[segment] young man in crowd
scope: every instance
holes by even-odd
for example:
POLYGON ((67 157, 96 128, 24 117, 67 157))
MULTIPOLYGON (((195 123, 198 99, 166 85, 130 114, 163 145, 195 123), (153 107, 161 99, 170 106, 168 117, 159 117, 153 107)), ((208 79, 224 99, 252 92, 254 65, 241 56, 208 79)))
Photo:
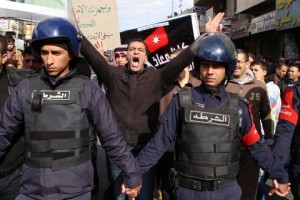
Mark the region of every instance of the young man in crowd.
POLYGON ((300 64, 299 64, 296 62, 292 62, 289 66, 289 67, 287 71, 287 77, 281 81, 279 82, 279 86, 281 94, 282 95, 283 95, 286 88, 289 87, 294 86, 292 85, 297 84, 298 81, 300 76, 300 64))
POLYGON ((22 52, 18 49, 16 48, 15 43, 15 39, 13 35, 6 35, 7 43, 7 56, 8 58, 12 58, 18 61, 17 67, 18 69, 22 69, 23 67, 23 59, 22 52))
POLYGON ((117 66, 123 66, 128 62, 127 59, 127 51, 128 45, 122 45, 120 46, 115 48, 114 51, 114 64, 117 66))
MULTIPOLYGON (((263 61, 258 60, 260 61, 253 61, 250 66, 250 68, 254 74, 256 79, 266 84, 268 95, 269 100, 272 114, 273 126, 275 132, 275 128, 278 121, 278 116, 280 111, 281 105, 281 99, 279 87, 272 81, 270 81, 267 83, 265 83, 265 77, 267 73, 267 64, 263 61)), ((257 196, 256 200, 264 200, 265 198, 265 194, 264 196, 265 191, 264 187, 265 183, 266 182, 268 177, 262 169, 260 169, 259 178, 259 182, 257 196)), ((263 129, 262 132, 263 134, 263 129)))
POLYGON ((275 72, 276 73, 272 74, 266 78, 266 82, 268 82, 272 81, 277 85, 279 85, 280 81, 283 80, 287 73, 288 69, 288 67, 286 63, 281 63, 276 66, 276 68, 275 72))
MULTIPOLYGON (((252 111, 254 123, 257 130, 260 136, 263 137, 261 129, 263 128, 264 132, 264 137, 268 143, 273 136, 273 132, 274 130, 272 124, 271 109, 269 103, 267 91, 266 87, 264 83, 255 79, 254 75, 249 68, 248 58, 249 57, 246 51, 238 48, 237 53, 237 58, 236 67, 234 71, 226 89, 228 92, 235 93, 249 101, 252 105, 252 111)), ((242 200, 251 200, 255 199, 257 190, 259 173, 259 167, 255 161, 251 157, 247 149, 241 144, 240 151, 240 167, 238 177, 238 182, 242 189, 242 200)))
POLYGON ((39 72, 40 71, 42 67, 42 63, 34 59, 34 58, 31 47, 25 47, 23 55, 23 67, 26 69, 31 69, 37 71, 35 72, 39 72))

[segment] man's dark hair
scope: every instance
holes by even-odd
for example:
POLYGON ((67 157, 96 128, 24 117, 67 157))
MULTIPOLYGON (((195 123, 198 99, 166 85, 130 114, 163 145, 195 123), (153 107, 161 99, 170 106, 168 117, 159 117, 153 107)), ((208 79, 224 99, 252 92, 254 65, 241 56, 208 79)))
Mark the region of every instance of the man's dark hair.
POLYGON ((275 69, 281 69, 281 65, 285 64, 284 65, 286 64, 283 63, 279 64, 277 63, 272 64, 274 65, 275 69))
POLYGON ((128 44, 128 48, 129 48, 130 44, 134 42, 139 42, 144 44, 146 51, 147 56, 148 54, 148 47, 146 43, 144 42, 145 41, 140 38, 133 38, 135 39, 131 39, 128 44))
POLYGON ((245 61, 248 62, 249 61, 249 57, 247 51, 243 49, 237 49, 237 54, 244 54, 245 58, 245 61))
POLYGON ((295 61, 291 63, 290 63, 289 67, 297 67, 299 72, 300 70, 300 61, 297 60, 295 61))
POLYGON ((29 46, 25 47, 25 48, 23 52, 23 56, 25 56, 25 54, 28 54, 33 55, 32 50, 30 46, 29 46))
POLYGON ((6 39, 8 44, 10 42, 15 43, 15 39, 13 35, 8 34, 7 36, 6 34, 6 39))
POLYGON ((267 63, 261 60, 256 60, 252 62, 251 65, 251 66, 258 65, 260 66, 263 71, 267 71, 268 67, 267 69, 267 63))
POLYGON ((2 35, 0 35, 0 51, 1 55, 2 55, 6 53, 7 53, 7 43, 6 38, 2 35))

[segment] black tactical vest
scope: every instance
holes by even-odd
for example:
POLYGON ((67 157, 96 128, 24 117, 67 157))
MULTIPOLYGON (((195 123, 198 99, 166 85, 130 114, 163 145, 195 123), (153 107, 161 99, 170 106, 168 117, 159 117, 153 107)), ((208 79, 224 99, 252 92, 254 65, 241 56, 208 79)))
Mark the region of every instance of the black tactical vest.
POLYGON ((207 109, 194 104, 191 98, 190 90, 183 90, 179 92, 180 96, 180 100, 182 117, 182 122, 181 127, 176 139, 175 148, 175 168, 182 176, 203 180, 218 180, 228 178, 235 178, 237 174, 239 166, 239 155, 238 146, 240 138, 239 133, 239 116, 238 112, 239 108, 239 100, 237 95, 232 94, 228 95, 230 97, 220 107, 207 109))
POLYGON ((63 83, 53 90, 42 79, 40 75, 38 75, 29 79, 29 89, 24 107, 25 113, 25 140, 26 158, 25 163, 31 167, 44 168, 52 168, 53 171, 67 168, 78 165, 91 159, 90 146, 89 121, 86 112, 81 105, 81 94, 84 84, 89 80, 79 76, 76 76, 63 83))

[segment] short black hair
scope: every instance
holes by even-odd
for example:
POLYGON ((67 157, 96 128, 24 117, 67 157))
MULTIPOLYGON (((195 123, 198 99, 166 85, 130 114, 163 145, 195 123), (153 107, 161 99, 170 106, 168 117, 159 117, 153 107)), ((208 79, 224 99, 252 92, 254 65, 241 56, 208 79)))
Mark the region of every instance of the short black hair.
POLYGON ((263 71, 267 71, 268 67, 267 69, 267 63, 261 60, 256 60, 252 62, 251 65, 251 66, 258 65, 260 66, 263 71))
POLYGON ((300 61, 297 60, 295 61, 291 63, 290 62, 289 68, 292 67, 297 67, 299 72, 300 70, 300 61))
POLYGON ((24 48, 23 55, 24 57, 26 53, 27 54, 33 55, 31 46, 27 46, 24 48))
POLYGON ((7 43, 11 42, 14 43, 15 41, 15 39, 13 35, 9 34, 7 34, 6 37, 7 43))
POLYGON ((148 54, 149 53, 147 44, 144 42, 145 41, 140 38, 134 38, 130 40, 128 44, 128 50, 130 45, 130 44, 134 42, 139 42, 144 44, 146 51, 147 56, 148 54))

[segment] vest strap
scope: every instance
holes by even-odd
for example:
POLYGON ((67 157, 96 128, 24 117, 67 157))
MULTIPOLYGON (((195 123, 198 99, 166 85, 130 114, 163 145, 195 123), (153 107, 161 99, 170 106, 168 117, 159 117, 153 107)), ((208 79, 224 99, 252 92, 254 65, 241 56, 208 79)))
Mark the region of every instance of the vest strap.
POLYGON ((54 171, 60 170, 75 166, 83 163, 91 159, 91 154, 89 150, 86 151, 81 153, 80 155, 76 156, 74 151, 74 155, 70 157, 66 157, 61 159, 57 159, 55 160, 51 157, 40 157, 36 158, 31 156, 27 156, 25 163, 26 164, 29 166, 39 168, 51 168, 53 172, 54 171))
POLYGON ((209 143, 193 144, 185 142, 181 142, 176 144, 182 151, 187 152, 192 152, 197 153, 195 152, 204 153, 213 153, 211 152, 220 153, 234 153, 238 151, 238 148, 236 144, 230 143, 212 144, 209 143))
POLYGON ((183 89, 179 91, 179 98, 181 107, 185 107, 187 105, 191 105, 192 103, 192 101, 190 89, 186 88, 183 88, 183 89))
POLYGON ((87 128, 80 130, 62 131, 32 131, 30 135, 30 139, 33 140, 41 140, 58 139, 68 139, 73 138, 86 137, 90 136, 89 132, 89 128, 87 128))
POLYGON ((223 176, 227 175, 234 174, 237 172, 239 165, 239 163, 238 162, 227 166, 213 167, 207 167, 199 166, 195 167, 190 165, 184 164, 177 162, 176 161, 175 167, 177 171, 183 172, 186 174, 191 174, 197 176, 205 176, 216 177, 223 176))
POLYGON ((26 143, 26 150, 29 152, 49 152, 54 150, 58 150, 71 149, 80 148, 84 147, 89 146, 90 142, 90 138, 88 137, 83 137, 85 138, 67 139, 57 139, 42 141, 33 141, 32 139, 30 143, 26 143))

